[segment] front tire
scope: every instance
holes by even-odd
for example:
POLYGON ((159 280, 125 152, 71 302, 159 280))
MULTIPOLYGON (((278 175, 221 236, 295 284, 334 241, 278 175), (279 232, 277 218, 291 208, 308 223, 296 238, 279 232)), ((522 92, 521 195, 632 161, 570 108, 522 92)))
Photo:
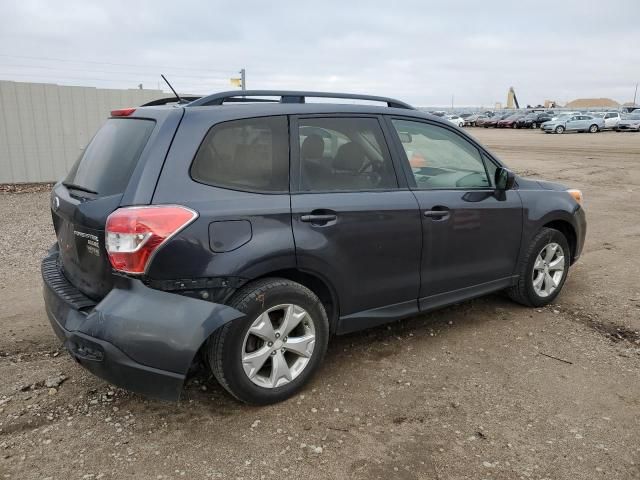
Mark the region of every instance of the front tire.
POLYGON ((212 372, 220 384, 237 399, 250 404, 263 405, 279 402, 297 393, 319 367, 326 352, 329 335, 329 325, 325 309, 318 297, 306 287, 290 280, 275 278, 268 278, 251 283, 240 289, 228 304, 247 315, 220 327, 211 337, 207 346, 207 356, 212 372))
POLYGON ((540 232, 533 238, 531 242, 520 267, 518 283, 506 291, 509 297, 518 303, 532 307, 540 307, 553 302, 560 292, 566 280, 570 264, 571 252, 567 239, 560 231, 549 228, 542 228, 540 232))
POLYGON ((564 133, 565 129, 563 126, 557 126, 554 131, 555 131, 556 134, 560 134, 564 133))
POLYGON ((594 124, 589 127, 589 132, 592 133, 597 133, 599 130, 598 126, 595 124, 594 124))

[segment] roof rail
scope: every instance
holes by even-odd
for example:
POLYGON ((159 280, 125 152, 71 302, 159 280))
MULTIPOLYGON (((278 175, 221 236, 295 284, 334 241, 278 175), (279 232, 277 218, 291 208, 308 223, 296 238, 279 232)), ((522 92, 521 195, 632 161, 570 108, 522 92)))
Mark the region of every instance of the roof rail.
MULTIPOLYGON (((142 107, 153 106, 158 106, 165 105, 169 103, 179 103, 177 98, 174 96, 172 97, 162 98, 151 101, 140 106, 142 107)), ((182 104, 194 101, 202 97, 198 96, 184 96, 180 98, 183 100, 182 104)))
POLYGON ((221 105, 226 102, 258 102, 262 101, 271 102, 279 102, 276 100, 272 100, 253 98, 251 97, 280 97, 279 103, 305 103, 306 97, 315 98, 326 98, 345 99, 373 101, 386 103, 388 107, 408 109, 415 109, 414 107, 402 101, 391 98, 378 96, 342 93, 303 91, 267 90, 234 90, 214 94, 200 98, 189 103, 188 106, 198 106, 221 105))

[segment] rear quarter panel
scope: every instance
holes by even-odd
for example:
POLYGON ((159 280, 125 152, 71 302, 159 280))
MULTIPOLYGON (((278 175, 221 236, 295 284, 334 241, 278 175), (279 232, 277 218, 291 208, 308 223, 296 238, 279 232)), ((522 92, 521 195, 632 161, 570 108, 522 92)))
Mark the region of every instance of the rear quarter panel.
MULTIPOLYGON (((213 277, 237 277, 248 279, 259 277, 273 271, 295 267, 295 252, 291 221, 290 194, 270 194, 252 193, 216 187, 199 183, 192 179, 189 172, 192 161, 205 135, 212 126, 220 122, 247 117, 241 110, 218 108, 187 109, 162 170, 153 199, 153 204, 182 204, 199 212, 197 220, 173 238, 156 254, 147 273, 150 278, 158 280, 213 277), (213 251, 209 233, 212 222, 247 220, 250 224, 250 239, 237 247, 221 253, 213 251)), ((216 224, 217 230, 222 224, 216 224)))

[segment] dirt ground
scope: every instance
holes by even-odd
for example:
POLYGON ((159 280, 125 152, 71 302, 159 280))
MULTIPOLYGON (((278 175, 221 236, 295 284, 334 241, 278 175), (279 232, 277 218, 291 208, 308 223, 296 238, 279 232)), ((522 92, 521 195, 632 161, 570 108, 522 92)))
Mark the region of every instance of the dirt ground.
POLYGON ((50 222, 47 193, 0 193, 0 478, 31 479, 307 478, 397 479, 640 479, 640 150, 640 134, 620 133, 545 135, 537 131, 471 129, 478 138, 519 173, 557 181, 584 190, 589 227, 584 255, 573 269, 557 303, 544 309, 526 309, 497 294, 381 328, 332 340, 324 367, 301 394, 283 403, 261 409, 238 404, 204 374, 191 380, 180 403, 155 402, 113 387, 85 372, 61 350, 44 314, 38 263, 54 239, 50 222))

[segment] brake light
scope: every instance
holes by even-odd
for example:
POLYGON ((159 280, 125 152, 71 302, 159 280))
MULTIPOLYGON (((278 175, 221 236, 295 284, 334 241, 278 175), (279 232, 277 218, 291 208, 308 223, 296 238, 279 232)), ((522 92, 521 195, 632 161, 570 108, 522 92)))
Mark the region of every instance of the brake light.
POLYGON ((111 116, 114 117, 122 117, 129 116, 135 112, 137 108, 125 108, 121 109, 111 110, 111 116))
POLYGON ((195 211, 183 206, 175 205, 159 205, 157 206, 125 207, 114 211, 107 219, 105 231, 106 241, 106 248, 111 265, 116 270, 124 273, 135 274, 143 274, 150 260, 162 245, 196 219, 198 215, 195 211))

